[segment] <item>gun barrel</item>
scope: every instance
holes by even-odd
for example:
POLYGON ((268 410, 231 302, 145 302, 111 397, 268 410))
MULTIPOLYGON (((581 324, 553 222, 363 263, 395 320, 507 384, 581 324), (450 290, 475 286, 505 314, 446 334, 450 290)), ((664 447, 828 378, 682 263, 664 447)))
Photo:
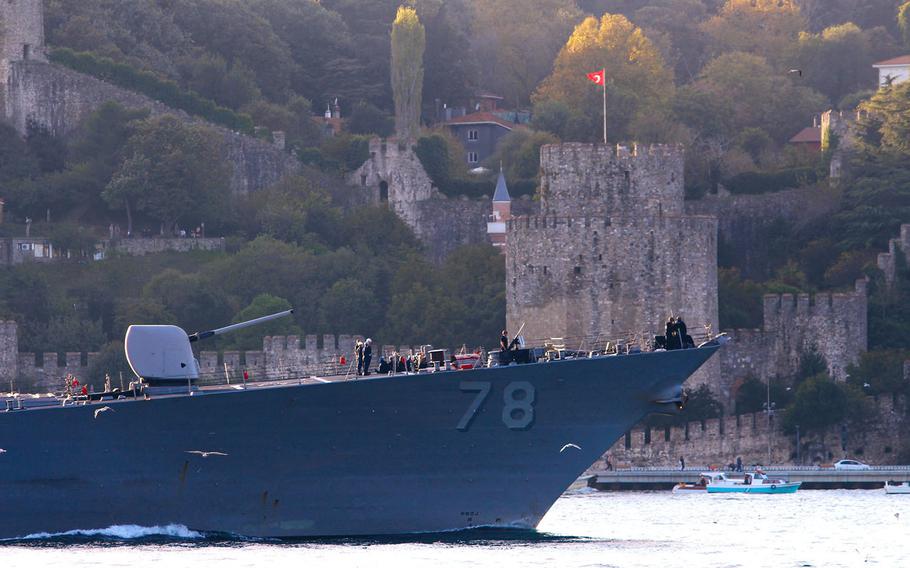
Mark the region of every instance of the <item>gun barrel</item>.
POLYGON ((294 309, 284 311, 256 318, 248 321, 238 323, 207 331, 199 332, 189 335, 189 341, 194 342, 203 339, 260 324, 291 315, 294 313, 294 309))

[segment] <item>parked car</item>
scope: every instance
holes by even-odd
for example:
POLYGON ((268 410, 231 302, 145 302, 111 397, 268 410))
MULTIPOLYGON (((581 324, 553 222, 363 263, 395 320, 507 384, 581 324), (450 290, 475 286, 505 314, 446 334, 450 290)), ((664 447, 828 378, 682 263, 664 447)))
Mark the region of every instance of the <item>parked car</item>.
POLYGON ((855 460, 840 460, 833 465, 836 470, 867 470, 871 469, 869 465, 863 463, 855 460))

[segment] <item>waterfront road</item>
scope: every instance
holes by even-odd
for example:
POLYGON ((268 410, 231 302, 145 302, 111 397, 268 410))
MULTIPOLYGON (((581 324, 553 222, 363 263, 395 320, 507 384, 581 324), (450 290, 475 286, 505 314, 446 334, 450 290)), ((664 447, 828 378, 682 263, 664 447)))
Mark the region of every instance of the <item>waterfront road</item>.
MULTIPOLYGON (((887 481, 910 481, 910 466, 874 466, 870 469, 853 471, 836 470, 832 467, 772 467, 763 469, 770 477, 781 478, 802 482, 801 489, 867 489, 882 488, 887 481)), ((680 482, 696 482, 704 469, 689 468, 685 469, 632 468, 609 471, 591 471, 585 478, 589 487, 604 491, 629 490, 655 490, 670 489, 680 482)))

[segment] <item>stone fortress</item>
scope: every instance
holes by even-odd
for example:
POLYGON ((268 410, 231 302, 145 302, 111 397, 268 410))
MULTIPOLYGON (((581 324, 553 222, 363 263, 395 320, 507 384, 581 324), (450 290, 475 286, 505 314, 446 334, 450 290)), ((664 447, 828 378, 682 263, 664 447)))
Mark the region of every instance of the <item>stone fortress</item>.
MULTIPOLYGON (((25 134, 29 121, 44 126, 54 135, 65 135, 75 129, 85 117, 107 102, 114 101, 127 108, 150 110, 153 115, 172 114, 189 123, 199 123, 203 121, 147 97, 49 62, 45 53, 43 0, 2 0, 0 4, 0 109, 3 119, 13 125, 20 133, 25 134)), ((234 192, 243 193, 265 188, 300 169, 298 160, 273 144, 214 125, 208 125, 221 136, 225 161, 232 166, 231 188, 234 192)))
POLYGON ((541 150, 540 214, 511 219, 506 247, 507 328, 513 331, 524 325, 523 335, 529 338, 563 337, 569 345, 578 345, 583 341, 651 338, 660 332, 669 314, 681 314, 695 336, 705 323, 716 331, 718 324, 716 261, 717 247, 717 219, 687 214, 684 208, 683 151, 676 146, 611 146, 574 143, 544 146, 541 150))

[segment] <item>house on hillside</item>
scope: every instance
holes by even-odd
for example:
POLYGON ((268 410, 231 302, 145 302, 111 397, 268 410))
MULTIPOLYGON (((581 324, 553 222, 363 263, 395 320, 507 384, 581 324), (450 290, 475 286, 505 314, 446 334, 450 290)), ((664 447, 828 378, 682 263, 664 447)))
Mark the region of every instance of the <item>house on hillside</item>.
POLYGON ((477 167, 494 153, 498 141, 519 125, 506 120, 491 112, 480 111, 452 119, 445 123, 450 130, 460 141, 464 147, 466 152, 465 159, 470 168, 477 167))
POLYGON ((488 92, 480 92, 471 101, 468 107, 456 107, 446 108, 444 125, 460 140, 465 149, 465 161, 470 168, 476 168, 493 154, 500 139, 517 127, 523 127, 530 122, 530 112, 500 109, 500 105, 504 98, 488 92))
POLYGON ((802 150, 806 152, 819 152, 821 148, 822 133, 817 114, 813 119, 813 124, 804 128, 795 135, 789 140, 789 144, 794 147, 802 150))
POLYGON ((910 79, 910 55, 901 56, 873 64, 873 67, 877 69, 879 73, 879 88, 902 83, 910 79))

